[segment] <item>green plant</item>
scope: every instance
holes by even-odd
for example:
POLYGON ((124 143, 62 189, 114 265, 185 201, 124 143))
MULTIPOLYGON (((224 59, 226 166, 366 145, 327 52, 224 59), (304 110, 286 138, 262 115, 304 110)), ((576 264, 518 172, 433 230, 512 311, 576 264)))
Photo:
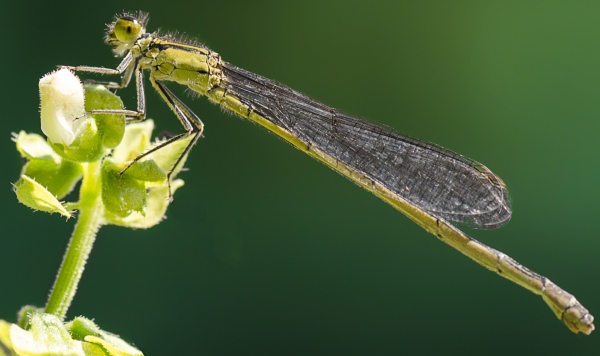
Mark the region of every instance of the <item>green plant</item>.
MULTIPOLYGON (((123 104, 119 97, 100 85, 83 85, 70 70, 62 69, 41 78, 40 86, 42 128, 48 139, 36 134, 21 132, 14 137, 17 149, 25 161, 20 178, 14 185, 14 190, 20 202, 33 209, 50 213, 57 213, 68 218, 76 216, 78 220, 45 308, 26 306, 19 312, 16 325, 0 320, 0 355, 142 355, 142 353, 111 333, 103 331, 88 319, 80 316, 65 324, 64 320, 76 290, 99 228, 109 224, 132 228, 150 228, 161 221, 170 201, 169 186, 173 192, 184 184, 179 178, 170 182, 166 178, 189 141, 180 140, 159 149, 132 164, 134 159, 160 142, 151 143, 153 124, 152 120, 126 125, 126 116, 113 114, 87 114, 94 109, 123 109, 123 104), (60 202, 69 195, 81 180, 78 200, 74 202, 60 202)), ((185 157, 173 171, 172 177, 176 176, 185 161, 185 157)))

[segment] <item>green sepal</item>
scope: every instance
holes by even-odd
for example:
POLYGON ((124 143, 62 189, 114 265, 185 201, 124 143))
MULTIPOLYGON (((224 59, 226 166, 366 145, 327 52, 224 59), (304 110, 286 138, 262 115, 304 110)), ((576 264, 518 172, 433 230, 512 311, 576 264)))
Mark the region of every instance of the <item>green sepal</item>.
POLYGON ((127 162, 132 160, 151 146, 150 141, 154 127, 154 122, 150 119, 145 120, 144 122, 134 123, 128 125, 120 145, 115 148, 112 153, 113 160, 116 162, 127 162))
POLYGON ((30 177, 22 175, 20 179, 15 183, 13 188, 19 201, 23 204, 33 209, 51 213, 58 213, 68 218, 72 217, 72 213, 66 209, 50 191, 30 177))
MULTIPOLYGON (((133 212, 129 215, 124 217, 113 214, 107 210, 105 213, 105 223, 115 225, 132 228, 146 229, 154 226, 163 220, 167 209, 170 202, 169 197, 168 187, 165 182, 165 185, 149 188, 146 198, 146 208, 143 214, 138 212, 133 212)), ((173 194, 176 190, 184 185, 184 181, 180 179, 177 179, 171 182, 171 188, 173 194)))
MULTIPOLYGON (((156 163, 163 171, 168 172, 173 169, 172 175, 170 176, 175 177, 180 172, 187 159, 187 154, 179 161, 176 167, 174 166, 181 155, 193 138, 193 136, 188 136, 187 138, 178 140, 148 155, 148 159, 155 161, 156 163)), ((164 141, 158 141, 153 144, 153 146, 161 145, 164 141)))
MULTIPOLYGON (((82 125, 80 129, 83 133, 75 138, 75 141, 69 146, 65 146, 60 143, 48 142, 54 151, 62 157, 71 161, 80 162, 92 162, 98 160, 109 152, 102 145, 102 139, 98 133, 98 128, 94 120, 87 120, 82 125)), ((82 118, 78 120, 86 120, 82 118)))
POLYGON ((83 341, 86 336, 100 336, 102 331, 94 322, 84 317, 76 317, 70 322, 65 325, 75 340, 83 341))
POLYGON ((83 171, 82 167, 80 163, 66 160, 62 160, 59 164, 52 160, 47 160, 35 159, 30 161, 24 166, 22 174, 32 178, 44 187, 60 200, 71 192, 76 184, 81 178, 83 171))
POLYGON ((102 330, 92 321, 83 317, 76 317, 74 320, 66 324, 67 329, 69 330, 74 339, 79 340, 96 345, 106 351, 108 355, 130 356, 137 355, 143 355, 142 352, 134 348, 123 340, 112 334, 102 330))
POLYGON ((28 160, 37 159, 60 161, 60 158, 49 145, 45 138, 37 134, 29 134, 24 131, 20 131, 14 138, 17 149, 23 158, 28 160))
MULTIPOLYGON (((107 148, 113 148, 120 144, 124 134, 126 124, 124 115, 120 114, 113 115, 97 114, 93 115, 98 128, 98 132, 102 139, 103 146, 107 148)), ((84 86, 85 94, 85 110, 88 111, 99 109, 123 109, 123 103, 121 99, 102 85, 85 84, 84 86)))
POLYGON ((71 335, 65 327, 60 319, 54 315, 41 313, 34 313, 30 319, 31 328, 28 332, 15 324, 10 325, 10 339, 13 349, 18 355, 29 356, 55 355, 68 356, 84 356, 85 354, 82 347, 82 343, 72 339, 71 335))
POLYGON ((43 312, 43 309, 32 305, 26 305, 21 308, 17 314, 17 325, 23 329, 28 330, 30 327, 30 320, 31 316, 37 313, 43 312))
POLYGON ((106 210, 120 217, 125 217, 135 211, 143 214, 146 202, 146 188, 144 182, 125 174, 120 174, 119 165, 115 165, 110 158, 106 158, 101 169, 102 179, 102 199, 106 210))
POLYGON ((163 182, 167 179, 167 174, 157 165, 155 161, 151 160, 146 160, 142 161, 137 161, 127 169, 128 163, 123 163, 115 164, 114 167, 120 171, 125 170, 122 175, 126 175, 138 180, 146 182, 163 182))
POLYGON ((65 159, 78 162, 90 162, 99 160, 109 151, 103 147, 102 138, 99 134, 99 130, 95 121, 87 116, 78 119, 86 121, 81 126, 79 130, 81 132, 69 146, 65 146, 60 143, 48 142, 55 152, 65 159))
POLYGON ((53 150, 45 139, 39 135, 35 134, 28 134, 22 131, 15 138, 16 146, 22 157, 26 158, 28 161, 24 166, 21 174, 29 177, 33 179, 43 186, 55 196, 60 199, 67 195, 73 188, 82 175, 82 168, 81 164, 63 159, 57 154, 53 150))

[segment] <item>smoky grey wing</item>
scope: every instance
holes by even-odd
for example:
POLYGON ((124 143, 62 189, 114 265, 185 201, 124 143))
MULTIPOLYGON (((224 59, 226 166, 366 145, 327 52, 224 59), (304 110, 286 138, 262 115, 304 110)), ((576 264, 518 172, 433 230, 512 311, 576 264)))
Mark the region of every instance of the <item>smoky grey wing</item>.
POLYGON ((264 118, 294 134, 310 147, 315 146, 338 161, 360 172, 415 205, 437 217, 478 228, 489 229, 499 227, 510 219, 511 213, 507 190, 502 180, 481 164, 437 145, 406 137, 389 128, 343 114, 329 107, 274 81, 225 63, 223 72, 227 78, 225 87, 264 118))

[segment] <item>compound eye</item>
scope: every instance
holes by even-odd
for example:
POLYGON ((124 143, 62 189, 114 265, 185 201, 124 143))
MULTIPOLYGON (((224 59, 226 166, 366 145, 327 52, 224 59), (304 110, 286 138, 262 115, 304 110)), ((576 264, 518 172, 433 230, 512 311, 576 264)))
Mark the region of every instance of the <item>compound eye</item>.
POLYGON ((135 41, 139 36, 142 30, 142 26, 136 19, 130 18, 120 18, 115 22, 114 27, 114 34, 117 39, 122 42, 127 43, 135 41))

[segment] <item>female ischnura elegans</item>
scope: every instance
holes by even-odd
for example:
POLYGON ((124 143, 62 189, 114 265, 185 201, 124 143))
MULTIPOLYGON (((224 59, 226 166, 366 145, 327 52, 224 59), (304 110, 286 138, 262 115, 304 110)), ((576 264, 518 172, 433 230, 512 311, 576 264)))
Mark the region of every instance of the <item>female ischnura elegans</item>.
MULTIPOLYGON (((75 71, 103 74, 122 75, 121 82, 99 82, 113 89, 125 88, 134 77, 137 93, 137 110, 93 110, 94 114, 125 114, 129 122, 143 120, 146 116, 144 88, 144 71, 148 71, 150 82, 172 110, 185 129, 184 133, 172 137, 158 148, 183 138, 192 137, 182 156, 186 155, 202 134, 205 124, 164 83, 173 82, 187 86, 191 90, 241 117, 246 118, 265 127, 304 152, 378 196, 442 241, 448 244, 483 266, 541 296, 560 319, 573 331, 589 334, 594 330, 593 317, 574 297, 546 278, 526 268, 505 254, 487 246, 468 236, 450 223, 462 223, 478 228, 487 229, 499 227, 510 219, 511 213, 507 191, 503 181, 482 164, 434 144, 407 137, 385 127, 344 114, 274 81, 237 67, 222 60, 219 54, 199 44, 180 40, 174 36, 146 32, 147 15, 141 12, 137 14, 121 14, 109 26, 105 40, 116 55, 124 58, 116 69, 86 66, 66 67, 75 71)), ((143 152, 134 162, 151 153, 143 152)))

